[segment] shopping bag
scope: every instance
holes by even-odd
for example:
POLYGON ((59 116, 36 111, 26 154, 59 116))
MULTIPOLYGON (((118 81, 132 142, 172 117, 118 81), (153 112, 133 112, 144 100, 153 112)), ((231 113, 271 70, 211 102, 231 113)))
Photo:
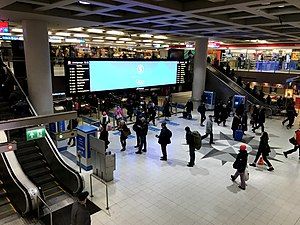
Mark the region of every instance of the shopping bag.
POLYGON ((249 171, 246 169, 244 173, 245 182, 246 181, 250 180, 249 179, 249 171))

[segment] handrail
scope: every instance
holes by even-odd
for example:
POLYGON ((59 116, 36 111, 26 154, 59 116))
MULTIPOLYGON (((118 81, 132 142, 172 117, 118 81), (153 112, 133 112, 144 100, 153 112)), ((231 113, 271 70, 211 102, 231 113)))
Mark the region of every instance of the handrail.
POLYGON ((90 174, 90 192, 91 192, 90 196, 93 197, 94 197, 93 192, 93 188, 92 179, 93 177, 105 185, 106 193, 106 210, 109 210, 108 194, 108 187, 106 182, 99 177, 94 174, 90 174))
MULTIPOLYGON (((49 211, 50 217, 50 225, 53 225, 53 213, 51 209, 47 203, 38 195, 37 195, 39 200, 42 202, 49 211)), ((37 208, 38 212, 38 217, 40 220, 40 212, 39 203, 38 205, 38 210, 37 208)))
POLYGON ((249 98, 250 96, 250 99, 247 99, 248 102, 253 104, 254 103, 255 105, 255 102, 259 104, 264 106, 264 108, 266 108, 271 111, 271 116, 273 113, 273 109, 269 106, 262 102, 250 93, 243 88, 242 88, 234 81, 229 78, 221 72, 215 68, 211 66, 207 66, 207 67, 210 71, 211 72, 215 74, 217 78, 218 78, 224 83, 235 91, 244 95, 248 97, 249 98), (225 80, 229 83, 227 83, 223 80, 225 80), (231 84, 236 84, 234 85, 229 85, 231 84), (252 98, 252 102, 251 100, 252 98), (220 78, 221 77, 223 78, 220 78))
POLYGON ((38 115, 36 111, 32 105, 26 94, 23 90, 20 84, 11 70, 8 66, 6 66, 7 72, 8 70, 11 76, 12 76, 16 83, 19 89, 22 93, 25 98, 27 103, 28 103, 30 110, 32 110, 32 114, 33 112, 34 116, 37 116, 38 115))

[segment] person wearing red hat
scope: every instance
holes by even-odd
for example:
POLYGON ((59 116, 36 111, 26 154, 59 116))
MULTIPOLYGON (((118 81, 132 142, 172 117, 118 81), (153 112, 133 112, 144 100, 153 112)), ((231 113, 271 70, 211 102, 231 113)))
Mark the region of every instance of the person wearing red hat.
POLYGON ((236 158, 236 160, 233 164, 233 168, 237 170, 235 174, 233 175, 231 175, 231 180, 234 181, 240 175, 241 183, 238 187, 243 190, 245 190, 246 186, 245 179, 245 172, 247 165, 248 154, 246 148, 247 148, 246 145, 241 145, 240 148, 240 150, 236 158))

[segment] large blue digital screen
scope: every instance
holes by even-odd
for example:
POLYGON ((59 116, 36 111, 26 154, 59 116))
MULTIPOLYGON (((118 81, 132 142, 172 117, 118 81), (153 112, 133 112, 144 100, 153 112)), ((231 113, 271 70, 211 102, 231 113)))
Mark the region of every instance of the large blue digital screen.
POLYGON ((135 88, 155 86, 161 85, 176 84, 177 70, 177 61, 89 61, 90 79, 90 91, 96 91, 113 90, 120 89, 135 88))

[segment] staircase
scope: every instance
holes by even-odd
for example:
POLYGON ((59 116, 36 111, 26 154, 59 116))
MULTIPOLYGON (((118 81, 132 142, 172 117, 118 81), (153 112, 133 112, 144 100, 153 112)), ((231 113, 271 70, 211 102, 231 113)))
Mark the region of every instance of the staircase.
POLYGON ((1 225, 1 220, 7 217, 13 216, 13 215, 17 214, 8 197, 7 198, 7 193, 5 189, 3 188, 3 184, 1 180, 0 181, 0 223, 1 225))

